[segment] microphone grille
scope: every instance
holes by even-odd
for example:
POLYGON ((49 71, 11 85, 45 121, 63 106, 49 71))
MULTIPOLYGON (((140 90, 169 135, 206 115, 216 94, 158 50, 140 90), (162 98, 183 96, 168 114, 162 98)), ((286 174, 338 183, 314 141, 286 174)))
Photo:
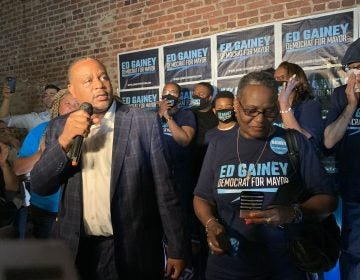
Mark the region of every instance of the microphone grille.
POLYGON ((92 104, 88 103, 89 102, 85 102, 81 104, 79 109, 82 110, 86 111, 89 115, 92 115, 93 113, 93 108, 92 104))

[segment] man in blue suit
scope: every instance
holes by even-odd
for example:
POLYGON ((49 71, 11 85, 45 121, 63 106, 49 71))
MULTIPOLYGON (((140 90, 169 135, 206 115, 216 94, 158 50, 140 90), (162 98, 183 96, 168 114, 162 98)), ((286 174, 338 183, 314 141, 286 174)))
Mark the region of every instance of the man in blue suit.
POLYGON ((58 219, 54 229, 55 237, 62 239, 68 244, 76 259, 76 264, 82 279, 110 280, 121 279, 164 279, 164 261, 163 236, 167 241, 167 262, 165 276, 177 279, 185 265, 184 258, 184 226, 179 203, 169 171, 168 164, 164 156, 160 124, 157 114, 143 110, 136 110, 120 103, 113 98, 112 86, 105 67, 100 61, 90 58, 81 58, 70 65, 68 73, 68 90, 80 102, 92 103, 94 113, 91 117, 85 110, 79 110, 51 121, 46 132, 45 151, 31 172, 31 185, 36 186, 33 191, 43 195, 48 195, 56 191, 59 185, 62 185, 62 196, 58 219), (84 137, 81 158, 77 166, 72 166, 68 156, 74 137, 79 135, 84 137))

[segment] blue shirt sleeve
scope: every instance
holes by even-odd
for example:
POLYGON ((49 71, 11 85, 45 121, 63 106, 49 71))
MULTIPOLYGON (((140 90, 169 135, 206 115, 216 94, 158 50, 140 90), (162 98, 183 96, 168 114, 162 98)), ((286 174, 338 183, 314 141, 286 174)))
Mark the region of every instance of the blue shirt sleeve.
POLYGON ((33 155, 34 153, 38 151, 40 142, 43 135, 48 124, 48 122, 44 122, 46 123, 42 123, 31 130, 25 138, 20 150, 19 149, 18 156, 19 158, 33 155))

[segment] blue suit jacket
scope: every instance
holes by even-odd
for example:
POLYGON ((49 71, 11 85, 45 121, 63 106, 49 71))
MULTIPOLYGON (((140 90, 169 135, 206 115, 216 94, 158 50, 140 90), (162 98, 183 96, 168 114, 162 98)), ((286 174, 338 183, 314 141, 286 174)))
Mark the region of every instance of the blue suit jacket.
MULTIPOLYGON (((111 192, 111 211, 115 248, 115 257, 118 269, 123 277, 127 275, 129 279, 153 279, 163 272, 164 262, 162 239, 164 233, 169 244, 168 256, 174 258, 184 258, 185 254, 184 225, 179 203, 170 174, 168 164, 164 155, 160 124, 158 115, 152 112, 134 109, 118 102, 115 116, 112 161, 111 192)), ((60 146, 57 140, 64 126, 67 116, 62 116, 50 122, 46 135, 46 148, 41 158, 34 167, 31 173, 31 185, 36 186, 33 191, 43 195, 47 195, 56 191, 59 185, 63 187, 59 213, 59 218, 54 229, 55 237, 63 239, 69 246, 75 257, 77 252, 82 224, 82 185, 81 166, 72 167, 68 158, 60 146)))

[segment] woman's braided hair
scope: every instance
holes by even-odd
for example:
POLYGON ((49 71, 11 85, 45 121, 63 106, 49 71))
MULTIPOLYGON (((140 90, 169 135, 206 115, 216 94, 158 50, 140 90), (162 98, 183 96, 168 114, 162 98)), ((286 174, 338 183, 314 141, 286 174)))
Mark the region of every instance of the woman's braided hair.
POLYGON ((51 119, 55 118, 59 116, 59 108, 61 99, 68 94, 70 94, 67 89, 63 89, 59 91, 58 91, 54 97, 50 110, 51 114, 51 119))

